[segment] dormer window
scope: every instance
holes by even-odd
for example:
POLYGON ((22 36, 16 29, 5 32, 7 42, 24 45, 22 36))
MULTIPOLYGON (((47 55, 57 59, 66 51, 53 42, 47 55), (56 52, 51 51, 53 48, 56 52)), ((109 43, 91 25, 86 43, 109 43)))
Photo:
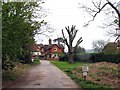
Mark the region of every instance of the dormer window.
POLYGON ((57 50, 57 48, 54 48, 54 52, 58 51, 57 50))

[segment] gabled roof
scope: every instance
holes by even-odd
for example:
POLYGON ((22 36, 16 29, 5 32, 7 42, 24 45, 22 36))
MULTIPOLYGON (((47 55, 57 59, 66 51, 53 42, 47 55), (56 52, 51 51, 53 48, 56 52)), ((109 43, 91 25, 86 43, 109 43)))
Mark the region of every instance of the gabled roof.
POLYGON ((49 45, 44 45, 44 50, 46 51, 48 49, 49 45))
POLYGON ((40 52, 43 47, 44 51, 50 50, 51 49, 55 46, 57 46, 60 50, 61 48, 63 52, 64 50, 64 46, 61 44, 54 44, 50 43, 46 45, 40 44, 36 44, 32 45, 32 50, 35 51, 40 52))
POLYGON ((117 51, 117 43, 113 42, 108 43, 104 48, 103 51, 105 53, 116 53, 117 51))
POLYGON ((64 50, 64 46, 61 44, 59 44, 59 47, 64 50))
POLYGON ((44 48, 44 45, 42 44, 37 44, 37 45, 39 49, 44 48))
POLYGON ((55 46, 56 46, 61 49, 64 50, 64 46, 62 45, 53 44, 49 45, 43 45, 45 46, 45 50, 53 49, 51 48, 55 46))
POLYGON ((35 45, 32 45, 32 51, 39 52, 40 52, 40 49, 37 44, 33 44, 35 45))

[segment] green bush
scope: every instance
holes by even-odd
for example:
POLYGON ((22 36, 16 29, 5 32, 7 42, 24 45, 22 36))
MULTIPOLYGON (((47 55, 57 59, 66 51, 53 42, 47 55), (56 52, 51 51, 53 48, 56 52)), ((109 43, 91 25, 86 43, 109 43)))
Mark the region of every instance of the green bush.
POLYGON ((76 61, 85 62, 90 62, 91 56, 93 56, 89 53, 84 53, 80 54, 76 54, 74 57, 75 62, 76 61))
POLYGON ((62 61, 68 61, 68 57, 67 53, 62 54, 64 55, 59 56, 59 60, 62 61))
POLYGON ((115 63, 120 63, 120 54, 111 54, 97 53, 93 53, 92 56, 92 61, 95 62, 105 62, 103 61, 115 63))
POLYGON ((32 63, 36 64, 40 64, 40 60, 38 59, 34 59, 34 62, 32 63))
POLYGON ((86 53, 88 54, 83 54, 75 55, 75 59, 74 57, 75 61, 86 62, 105 62, 103 61, 107 62, 118 63, 120 63, 120 54, 112 54, 98 53, 86 53))
POLYGON ((38 58, 41 59, 45 58, 43 57, 45 56, 40 56, 39 54, 38 58))
POLYGON ((2 69, 7 70, 12 70, 15 66, 15 62, 7 60, 6 59, 2 65, 2 69))

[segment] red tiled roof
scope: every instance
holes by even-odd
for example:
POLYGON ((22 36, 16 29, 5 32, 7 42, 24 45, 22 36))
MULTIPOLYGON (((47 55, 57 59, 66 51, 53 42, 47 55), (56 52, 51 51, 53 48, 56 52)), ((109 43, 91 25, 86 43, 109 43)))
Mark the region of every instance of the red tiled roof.
POLYGON ((40 52, 40 49, 37 44, 33 45, 32 46, 32 50, 35 51, 40 52))
POLYGON ((57 47, 63 50, 64 50, 64 47, 61 43, 60 45, 56 44, 49 44, 51 45, 47 44, 49 45, 38 44, 34 44, 33 46, 32 44, 32 50, 35 51, 40 52, 42 47, 43 49, 44 47, 44 51, 46 51, 52 49, 52 47, 56 45, 57 47))
POLYGON ((44 45, 45 49, 45 50, 49 50, 50 49, 54 46, 56 45, 57 47, 63 50, 64 48, 64 46, 62 45, 52 44, 50 45, 44 45))

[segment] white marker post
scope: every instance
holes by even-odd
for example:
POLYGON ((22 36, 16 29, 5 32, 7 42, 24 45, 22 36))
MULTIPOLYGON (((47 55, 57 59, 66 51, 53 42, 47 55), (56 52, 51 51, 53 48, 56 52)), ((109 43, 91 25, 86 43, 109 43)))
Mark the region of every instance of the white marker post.
POLYGON ((88 74, 89 69, 88 66, 82 66, 83 77, 85 81, 86 79, 86 77, 88 74))

